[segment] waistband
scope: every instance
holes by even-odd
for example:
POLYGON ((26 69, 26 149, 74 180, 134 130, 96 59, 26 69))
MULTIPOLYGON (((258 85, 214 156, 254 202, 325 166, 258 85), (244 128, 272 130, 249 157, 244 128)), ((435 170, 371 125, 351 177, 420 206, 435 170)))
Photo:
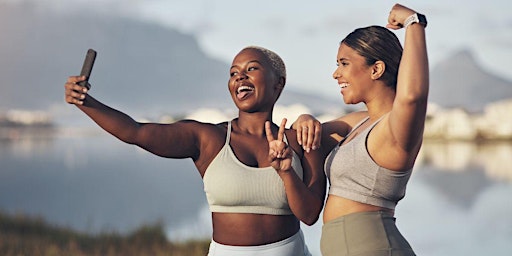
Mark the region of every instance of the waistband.
MULTIPOLYGON (((304 240, 303 232, 299 229, 297 233, 285 239, 272 243, 263 245, 251 246, 236 246, 220 244, 216 242, 212 239, 210 245, 210 251, 208 255, 218 255, 219 253, 223 255, 245 255, 245 253, 263 253, 260 255, 296 255, 296 249, 297 243, 301 249, 299 250, 304 252, 300 255, 311 255, 308 250, 304 240)), ((249 255, 255 255, 253 254, 246 254, 249 255)))
POLYGON ((385 211, 369 211, 365 212, 360 212, 352 213, 338 217, 327 222, 323 225, 334 224, 339 223, 347 221, 348 222, 350 221, 368 217, 376 216, 380 216, 382 218, 390 218, 395 219, 393 214, 389 212, 385 211))

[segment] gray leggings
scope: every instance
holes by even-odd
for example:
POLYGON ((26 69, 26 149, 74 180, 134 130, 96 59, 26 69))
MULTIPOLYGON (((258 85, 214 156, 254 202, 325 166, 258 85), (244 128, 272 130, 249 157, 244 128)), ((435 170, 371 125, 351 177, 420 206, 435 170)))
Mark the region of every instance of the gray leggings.
POLYGON ((320 244, 322 256, 406 256, 416 255, 407 241, 400 233, 395 224, 395 219, 390 213, 378 211, 379 212, 365 212, 346 215, 330 221, 324 224, 322 228, 321 244, 320 244))

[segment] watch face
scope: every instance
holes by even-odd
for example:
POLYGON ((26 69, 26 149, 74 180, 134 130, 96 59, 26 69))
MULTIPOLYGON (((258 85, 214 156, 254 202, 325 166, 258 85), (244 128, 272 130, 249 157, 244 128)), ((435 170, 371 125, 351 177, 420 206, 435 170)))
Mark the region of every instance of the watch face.
POLYGON ((427 20, 425 16, 425 15, 417 13, 419 14, 417 14, 418 20, 419 23, 424 25, 425 27, 427 24, 427 20))

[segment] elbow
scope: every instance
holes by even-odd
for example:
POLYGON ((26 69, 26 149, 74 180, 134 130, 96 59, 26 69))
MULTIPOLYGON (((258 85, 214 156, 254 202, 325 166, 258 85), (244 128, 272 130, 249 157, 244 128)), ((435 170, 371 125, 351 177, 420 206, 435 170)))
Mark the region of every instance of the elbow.
POLYGON ((411 81, 397 88, 398 92, 397 96, 405 102, 411 104, 422 103, 427 101, 429 90, 429 82, 428 77, 424 79, 419 79, 411 81))
POLYGON ((315 208, 317 209, 312 209, 312 211, 301 219, 302 222, 307 225, 310 226, 314 225, 318 220, 322 209, 322 206, 318 207, 315 208))
POLYGON ((319 215, 316 215, 316 216, 308 218, 304 220, 302 220, 303 223, 309 226, 311 226, 315 224, 318 220, 319 219, 319 215))
POLYGON ((139 144, 136 138, 136 136, 132 136, 131 134, 118 134, 110 133, 114 136, 121 141, 128 144, 133 145, 139 146, 139 144))
POLYGON ((424 89, 426 90, 414 90, 408 91, 404 93, 399 97, 398 96, 396 100, 398 100, 403 105, 411 105, 409 106, 418 105, 426 105, 428 101, 428 89, 424 89))

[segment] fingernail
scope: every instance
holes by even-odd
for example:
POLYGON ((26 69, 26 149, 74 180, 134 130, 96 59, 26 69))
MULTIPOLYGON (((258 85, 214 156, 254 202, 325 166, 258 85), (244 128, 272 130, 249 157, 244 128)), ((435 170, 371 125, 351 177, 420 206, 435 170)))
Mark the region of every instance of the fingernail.
POLYGON ((315 150, 318 148, 315 146, 313 146, 312 149, 315 150))

